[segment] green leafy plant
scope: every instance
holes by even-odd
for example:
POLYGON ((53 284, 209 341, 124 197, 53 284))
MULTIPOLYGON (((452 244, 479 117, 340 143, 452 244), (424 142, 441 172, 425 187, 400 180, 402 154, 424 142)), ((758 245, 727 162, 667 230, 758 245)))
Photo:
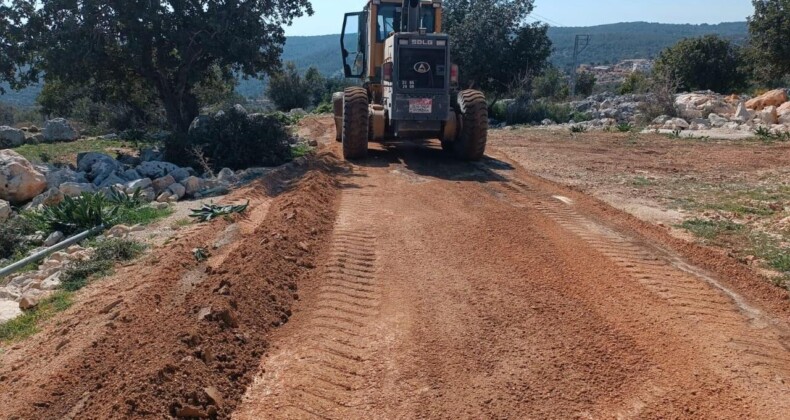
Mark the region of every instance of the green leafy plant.
POLYGON ((674 130, 670 133, 666 136, 670 139, 680 139, 681 137, 682 130, 678 129, 674 130))
POLYGON ((102 225, 111 225, 115 220, 119 211, 119 206, 111 204, 103 193, 84 193, 78 197, 65 197, 63 201, 57 205, 45 207, 39 212, 33 215, 41 224, 48 227, 47 231, 60 231, 67 235, 90 229, 102 225))
POLYGON ((224 206, 213 204, 205 204, 199 209, 192 209, 192 213, 190 217, 194 218, 200 222, 204 222, 209 221, 221 216, 244 212, 248 208, 249 202, 248 200, 246 204, 240 205, 228 205, 224 206))
POLYGON ((136 188, 132 194, 127 194, 115 188, 110 188, 107 198, 109 203, 127 208, 137 208, 144 204, 145 202, 142 196, 142 192, 140 188, 136 188))
POLYGON ((113 265, 117 262, 130 261, 140 256, 147 247, 143 244, 136 241, 125 239, 105 239, 95 243, 95 252, 92 258, 86 261, 77 261, 70 263, 67 267, 61 280, 62 281, 61 288, 67 291, 76 291, 86 286, 92 278, 110 275, 113 265))
POLYGON ((208 259, 210 255, 210 253, 204 248, 200 248, 200 247, 192 250, 193 255, 197 262, 202 262, 208 259))
POLYGON ((323 102, 317 106, 313 111, 313 113, 318 114, 329 113, 333 113, 333 106, 331 103, 327 102, 323 102))

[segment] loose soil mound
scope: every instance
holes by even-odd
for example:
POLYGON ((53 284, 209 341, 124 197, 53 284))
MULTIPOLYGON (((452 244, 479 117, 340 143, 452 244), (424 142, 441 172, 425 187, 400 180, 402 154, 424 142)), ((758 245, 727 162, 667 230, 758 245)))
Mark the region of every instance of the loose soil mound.
POLYGON ((239 401, 268 348, 268 332, 289 320, 292 303, 298 299, 298 283, 308 281, 332 229, 340 188, 332 176, 340 165, 332 155, 321 155, 291 175, 299 178, 290 183, 260 182, 232 196, 239 201, 265 191, 279 193, 257 221, 255 207, 251 207, 246 220, 218 220, 165 247, 137 266, 120 271, 114 280, 124 278, 119 287, 91 300, 89 295, 36 338, 0 355, 0 389, 4 418, 78 418, 82 419, 196 417, 227 418, 239 401), (216 254, 206 262, 197 262, 191 251, 200 246, 216 254), (231 243, 217 249, 211 248, 231 232, 239 232, 231 243), (231 229, 235 224, 251 224, 251 229, 231 229))

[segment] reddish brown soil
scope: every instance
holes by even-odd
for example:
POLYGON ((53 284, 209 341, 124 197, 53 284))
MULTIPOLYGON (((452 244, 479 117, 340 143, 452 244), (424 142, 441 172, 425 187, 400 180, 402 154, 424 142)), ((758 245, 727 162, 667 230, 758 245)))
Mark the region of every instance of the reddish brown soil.
MULTIPOLYGON (((483 163, 463 163, 447 157, 436 145, 374 145, 369 159, 353 164, 351 172, 333 172, 318 163, 291 190, 271 199, 262 198, 234 238, 222 222, 193 232, 158 253, 158 274, 142 274, 139 265, 87 290, 84 301, 43 332, 2 357, 0 394, 10 418, 159 418, 172 416, 188 405, 223 418, 249 419, 466 418, 655 418, 785 419, 790 411, 790 315, 785 297, 726 255, 672 238, 664 229, 643 222, 576 190, 554 183, 525 170, 494 145, 483 163), (230 244, 209 259, 210 270, 191 261, 190 248, 220 239, 230 244), (195 289, 180 293, 178 284, 191 273, 207 273, 195 289), (209 405, 204 387, 216 386, 224 402, 209 405), (210 305, 215 316, 198 322, 199 310, 210 305), (236 316, 239 326, 230 328, 223 310, 236 316), (220 294, 223 279, 230 281, 229 296, 220 294), (101 313, 119 295, 124 302, 101 313)), ((337 155, 330 117, 307 121, 304 132, 321 139, 337 155)))
POLYGON ((332 172, 338 170, 333 157, 324 155, 306 168, 297 168, 266 185, 260 182, 233 194, 227 201, 253 199, 247 217, 230 221, 220 220, 193 230, 167 247, 154 250, 144 262, 121 270, 115 277, 86 290, 79 303, 33 339, 16 346, 1 356, 0 391, 3 402, 2 417, 26 419, 61 418, 159 418, 179 415, 227 417, 240 398, 268 347, 268 331, 290 319, 292 303, 298 298, 298 282, 308 282, 317 256, 323 251, 334 215, 338 188, 332 172), (191 250, 202 246, 215 254, 205 263, 197 263, 191 250))

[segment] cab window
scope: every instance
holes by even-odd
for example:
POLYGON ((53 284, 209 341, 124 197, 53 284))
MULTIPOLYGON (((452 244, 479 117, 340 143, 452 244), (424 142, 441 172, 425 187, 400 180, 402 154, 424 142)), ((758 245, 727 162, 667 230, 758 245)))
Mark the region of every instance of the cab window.
MULTIPOLYGON (((377 20, 377 38, 378 42, 382 42, 386 40, 392 32, 399 32, 401 23, 401 6, 393 4, 385 4, 379 6, 377 20)), ((432 7, 425 7, 422 9, 421 26, 426 28, 428 33, 435 33, 435 9, 432 7)))

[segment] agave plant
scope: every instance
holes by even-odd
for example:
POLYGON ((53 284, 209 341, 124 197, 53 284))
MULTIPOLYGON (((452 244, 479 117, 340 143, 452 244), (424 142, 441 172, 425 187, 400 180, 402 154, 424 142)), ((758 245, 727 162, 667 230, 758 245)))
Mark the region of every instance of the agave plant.
POLYGON ((245 212, 249 204, 248 200, 244 205, 228 205, 224 206, 213 204, 205 204, 199 209, 192 209, 192 213, 190 217, 194 218, 200 222, 204 222, 212 220, 218 217, 235 213, 240 213, 245 212))
POLYGON ((131 209, 142 206, 145 202, 142 196, 142 192, 140 188, 136 188, 132 194, 127 194, 115 188, 110 188, 110 191, 107 197, 109 203, 131 209))
POLYGON ((110 203, 103 193, 84 193, 79 197, 65 197, 61 203, 53 206, 45 207, 35 215, 39 222, 49 227, 51 231, 60 231, 68 235, 102 225, 108 225, 112 224, 118 213, 120 207, 110 203))

